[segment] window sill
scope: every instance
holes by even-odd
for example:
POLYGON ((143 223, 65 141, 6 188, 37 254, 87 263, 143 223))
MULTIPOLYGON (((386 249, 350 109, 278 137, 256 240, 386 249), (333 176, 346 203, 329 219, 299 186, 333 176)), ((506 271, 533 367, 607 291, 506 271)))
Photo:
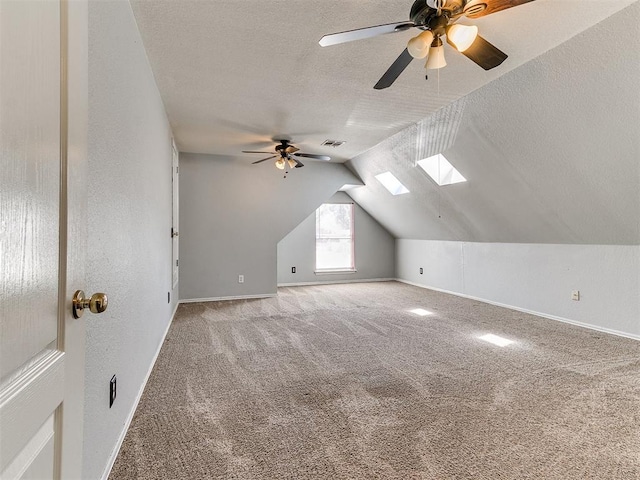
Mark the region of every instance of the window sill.
POLYGON ((357 270, 355 269, 334 269, 330 270, 317 270, 313 272, 317 275, 324 275, 343 274, 352 274, 357 272, 357 270))

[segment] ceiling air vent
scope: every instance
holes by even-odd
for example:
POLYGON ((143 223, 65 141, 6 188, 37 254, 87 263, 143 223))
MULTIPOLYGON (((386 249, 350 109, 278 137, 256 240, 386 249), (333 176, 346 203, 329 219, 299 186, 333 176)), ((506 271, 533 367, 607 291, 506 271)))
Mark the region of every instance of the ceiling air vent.
POLYGON ((329 140, 325 140, 321 145, 325 146, 338 147, 344 144, 345 142, 346 141, 331 140, 327 139, 329 140))
POLYGON ((467 5, 464 10, 464 14, 468 17, 472 18, 477 16, 481 14, 487 8, 487 4, 486 3, 478 2, 480 3, 468 4, 467 5))

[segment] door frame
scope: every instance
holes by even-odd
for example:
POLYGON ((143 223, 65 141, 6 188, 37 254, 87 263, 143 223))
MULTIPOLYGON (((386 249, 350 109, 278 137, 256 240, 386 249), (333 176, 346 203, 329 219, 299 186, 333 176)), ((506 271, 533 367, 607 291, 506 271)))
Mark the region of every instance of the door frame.
POLYGON ((175 289, 179 281, 179 195, 179 153, 173 138, 171 139, 172 161, 172 230, 171 228, 172 243, 171 247, 172 251, 172 266, 171 271, 172 279, 171 281, 172 289, 175 289))

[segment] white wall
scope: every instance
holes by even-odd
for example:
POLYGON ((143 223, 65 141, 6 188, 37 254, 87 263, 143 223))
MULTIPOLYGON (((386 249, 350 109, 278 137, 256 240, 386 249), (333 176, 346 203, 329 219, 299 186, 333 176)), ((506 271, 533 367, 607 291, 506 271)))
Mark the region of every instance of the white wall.
POLYGON ((584 324, 598 329, 620 333, 640 338, 640 246, 520 244, 479 243, 414 240, 396 240, 397 275, 399 279, 420 285, 465 295, 549 316, 584 324), (580 301, 571 300, 571 290, 580 290, 580 301), (424 275, 419 274, 419 267, 424 267, 424 275))
POLYGON ((253 159, 198 154, 180 153, 180 290, 181 300, 270 295, 275 294, 277 289, 277 243, 321 204, 335 193, 344 183, 360 183, 344 165, 309 161, 300 169, 294 169, 287 177, 270 162, 254 165, 250 163, 253 159), (238 283, 238 275, 244 275, 246 281, 242 284, 238 283))
POLYGON ((363 280, 370 279, 386 279, 395 277, 395 239, 373 218, 344 192, 338 192, 323 203, 354 203, 355 253, 356 272, 347 274, 315 274, 315 251, 316 217, 315 211, 278 243, 277 248, 277 278, 278 284, 314 283, 363 280), (291 273, 291 267, 296 267, 296 273, 291 273))
POLYGON ((101 1, 89 3, 89 125, 88 148, 89 159, 88 210, 88 282, 83 288, 88 294, 101 290, 109 295, 109 307, 101 316, 85 315, 82 320, 86 325, 86 351, 83 480, 100 479, 110 467, 141 388, 159 347, 178 297, 178 292, 171 289, 171 133, 162 102, 154 81, 129 3, 121 1, 101 1), (117 374, 117 398, 111 410, 108 405, 109 379, 117 374), (167 293, 171 291, 172 302, 168 304, 167 293))

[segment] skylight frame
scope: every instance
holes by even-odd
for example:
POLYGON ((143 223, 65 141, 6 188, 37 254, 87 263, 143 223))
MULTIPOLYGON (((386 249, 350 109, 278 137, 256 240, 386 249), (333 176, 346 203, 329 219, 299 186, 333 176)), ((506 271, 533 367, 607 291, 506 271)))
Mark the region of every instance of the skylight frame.
POLYGON ((406 186, 401 183, 390 171, 388 171, 375 175, 376 180, 382 184, 385 188, 390 193, 395 196, 410 193, 406 186))
POLYGON ((444 186, 467 182, 467 180, 446 158, 443 154, 440 153, 418 161, 417 164, 428 176, 440 186, 444 186))

